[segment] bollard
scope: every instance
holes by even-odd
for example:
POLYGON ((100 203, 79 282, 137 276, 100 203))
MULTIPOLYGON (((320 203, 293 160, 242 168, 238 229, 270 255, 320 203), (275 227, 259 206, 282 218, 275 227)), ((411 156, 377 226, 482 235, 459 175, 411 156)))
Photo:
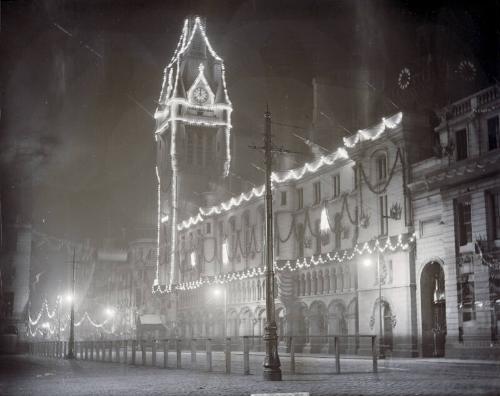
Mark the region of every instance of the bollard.
POLYGON ((229 374, 230 374, 231 370, 231 338, 229 337, 226 338, 225 349, 225 357, 226 373, 229 374))
POLYGON ((63 347, 64 351, 64 357, 68 356, 67 355, 67 352, 68 344, 65 340, 64 345, 64 349, 63 347))
POLYGON ((295 374, 295 346, 294 341, 292 336, 290 336, 290 370, 292 374, 295 374))
POLYGON ((137 342, 136 340, 132 340, 132 365, 135 365, 136 363, 136 346, 137 342))
POLYGON ((108 355, 109 353, 108 360, 109 362, 113 362, 113 341, 110 341, 108 345, 108 355))
POLYGON ((156 367, 156 358, 157 344, 156 340, 153 340, 152 343, 152 366, 155 367, 156 367))
POLYGON ((176 339, 176 349, 177 359, 176 366, 177 368, 181 368, 181 341, 180 339, 176 339))
POLYGON ((106 350, 105 346, 106 346, 104 341, 102 341, 101 344, 101 352, 102 350, 101 359, 103 361, 105 361, 106 350))
POLYGON ((141 344, 142 360, 142 365, 146 365, 146 345, 144 340, 141 340, 141 344))
POLYGON ((340 374, 341 371, 340 366, 340 342, 339 337, 335 336, 334 338, 335 348, 335 359, 336 373, 339 374, 340 374))
POLYGON ((100 344, 97 340, 95 343, 95 344, 96 361, 98 361, 100 360, 101 351, 100 353, 100 344))
POLYGON ((63 342, 61 341, 59 341, 59 356, 60 358, 64 358, 63 351, 63 342))
POLYGON ((127 364, 128 364, 128 340, 124 340, 123 342, 124 350, 123 354, 124 356, 124 363, 127 364))
POLYGON ((211 339, 207 339, 206 342, 206 348, 207 366, 207 371, 210 372, 212 371, 212 356, 211 343, 211 339))
POLYGON ((116 341, 115 344, 115 358, 116 362, 120 363, 120 353, 121 341, 116 341))
POLYGON ((94 342, 92 341, 90 341, 90 360, 93 361, 94 355, 94 342))
POLYGON ((84 359, 87 360, 88 360, 89 352, 89 342, 87 341, 84 342, 85 350, 85 355, 84 359))
POLYGON ((76 340, 74 343, 74 356, 75 360, 78 360, 78 343, 76 340))
POLYGON ((243 363, 244 375, 248 375, 250 374, 249 357, 249 351, 250 347, 249 342, 249 337, 244 335, 243 340, 243 363))
POLYGON ((191 339, 190 344, 191 342, 191 368, 195 368, 196 366, 196 339, 191 339))
POLYGON ((373 369, 373 372, 376 373, 378 372, 378 364, 376 346, 376 336, 371 336, 372 348, 373 369))
POLYGON ((165 369, 168 368, 168 340, 163 340, 163 366, 165 369))

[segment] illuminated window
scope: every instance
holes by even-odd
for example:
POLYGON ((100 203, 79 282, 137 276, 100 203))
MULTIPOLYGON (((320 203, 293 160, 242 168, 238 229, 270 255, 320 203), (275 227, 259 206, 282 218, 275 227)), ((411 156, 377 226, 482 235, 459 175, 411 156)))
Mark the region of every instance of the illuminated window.
POLYGON ((387 195, 384 195, 379 197, 379 203, 380 225, 380 235, 387 235, 388 233, 388 212, 387 195))

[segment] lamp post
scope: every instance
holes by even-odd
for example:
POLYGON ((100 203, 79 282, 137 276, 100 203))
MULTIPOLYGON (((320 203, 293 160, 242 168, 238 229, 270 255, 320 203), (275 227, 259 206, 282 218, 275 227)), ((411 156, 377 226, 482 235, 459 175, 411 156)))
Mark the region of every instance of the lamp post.
POLYGON ((264 142, 265 160, 265 174, 266 178, 265 187, 266 229, 266 313, 266 321, 264 337, 263 337, 266 344, 266 351, 263 375, 264 379, 274 381, 281 381, 282 377, 278 352, 278 346, 277 327, 275 319, 274 288, 273 249, 273 231, 272 224, 273 220, 272 207, 272 191, 271 186, 272 162, 271 114, 268 109, 265 114, 265 138, 264 142))
POLYGON ((71 297, 70 320, 70 332, 68 346, 68 353, 66 358, 71 360, 75 358, 74 351, 74 307, 75 285, 75 267, 76 263, 75 261, 76 249, 75 247, 73 252, 72 269, 72 292, 71 297))
POLYGON ((223 287, 222 290, 219 288, 214 289, 214 295, 218 297, 222 293, 223 293, 224 305, 224 329, 223 334, 224 338, 227 337, 227 289, 224 285, 224 289, 223 287))
MULTIPOLYGON (((382 342, 383 338, 382 315, 382 278, 380 268, 380 251, 376 245, 377 253, 377 273, 378 287, 379 313, 378 311, 379 317, 379 359, 385 358, 385 353, 384 348, 382 342)), ((368 257, 365 261, 365 266, 369 266, 373 263, 368 257)))

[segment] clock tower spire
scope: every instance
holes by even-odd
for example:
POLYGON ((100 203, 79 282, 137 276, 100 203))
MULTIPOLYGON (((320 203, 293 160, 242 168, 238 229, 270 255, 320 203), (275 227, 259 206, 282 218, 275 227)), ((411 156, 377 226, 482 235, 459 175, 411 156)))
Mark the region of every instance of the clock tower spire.
POLYGON ((208 40, 203 19, 197 16, 185 20, 181 35, 174 54, 165 69, 158 107, 155 113, 156 124, 158 195, 158 257, 157 262, 156 287, 162 284, 169 286, 178 282, 177 224, 181 218, 185 218, 197 213, 199 207, 206 204, 201 200, 205 193, 222 194, 231 163, 231 120, 232 104, 229 98, 226 85, 224 64, 222 59, 215 51, 208 40))

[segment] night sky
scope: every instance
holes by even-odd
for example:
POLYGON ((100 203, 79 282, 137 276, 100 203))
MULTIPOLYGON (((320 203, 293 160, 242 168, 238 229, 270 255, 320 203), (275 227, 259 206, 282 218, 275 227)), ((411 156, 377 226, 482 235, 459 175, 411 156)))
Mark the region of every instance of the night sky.
POLYGON ((5 215, 10 223, 17 217, 45 233, 70 239, 116 237, 126 237, 134 227, 154 220, 156 214, 154 165, 155 159, 153 115, 161 86, 163 69, 170 58, 180 35, 184 17, 198 14, 206 17, 208 36, 214 48, 225 61, 229 94, 234 106, 232 133, 236 144, 232 171, 248 181, 261 184, 264 175, 247 163, 260 163, 260 154, 248 150, 248 145, 260 143, 265 107, 268 102, 274 121, 295 126, 295 129, 275 126, 275 141, 299 151, 308 151, 291 133, 295 131, 307 137, 312 111, 312 78, 330 79, 336 70, 362 67, 383 69, 385 78, 370 83, 399 104, 395 94, 399 70, 406 64, 418 65, 423 58, 417 39, 419 30, 426 26, 439 26, 433 39, 432 60, 442 69, 455 67, 461 59, 471 59, 477 70, 474 80, 461 85, 458 81, 448 81, 443 96, 434 101, 440 105, 494 83, 498 75, 500 2, 496 1, 467 2, 349 1, 163 1, 97 0, 75 1, 44 1, 2 1, 1 6, 1 82, 2 104, 0 126, 1 184, 5 215))

